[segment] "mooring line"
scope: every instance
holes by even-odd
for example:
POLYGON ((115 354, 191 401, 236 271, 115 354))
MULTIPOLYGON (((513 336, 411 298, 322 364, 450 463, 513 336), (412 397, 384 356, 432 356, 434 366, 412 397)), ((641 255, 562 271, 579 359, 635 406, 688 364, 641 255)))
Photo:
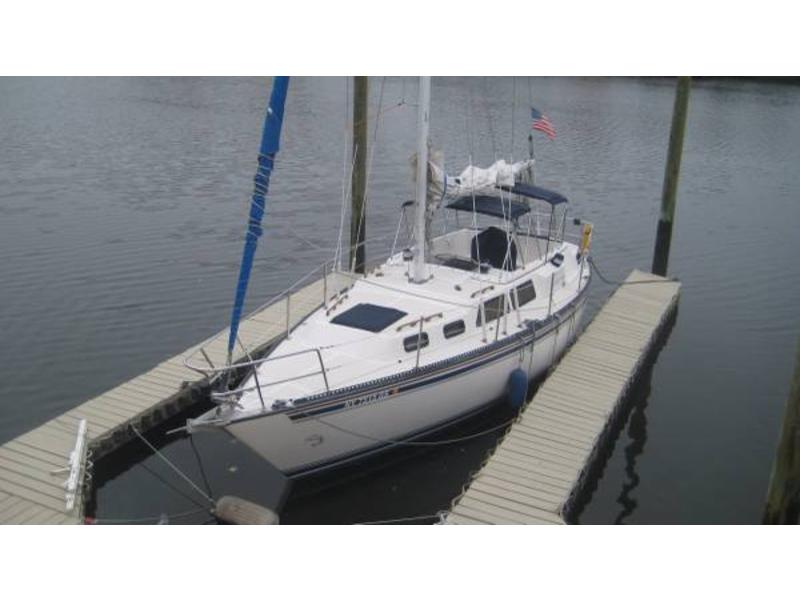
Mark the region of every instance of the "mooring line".
POLYGON ((443 522, 444 516, 446 515, 446 511, 439 511, 438 513, 427 515, 423 515, 411 517, 406 517, 386 520, 365 522, 355 523, 355 525, 378 525, 402 523, 407 523, 415 521, 431 519, 438 519, 440 523, 443 522))
POLYGON ((215 500, 209 496, 176 466, 170 461, 156 448, 137 430, 135 426, 131 425, 131 428, 136 435, 160 458, 194 489, 210 503, 211 508, 215 507, 215 500))
POLYGON ((202 508, 206 511, 204 504, 199 501, 192 495, 181 489, 158 473, 153 469, 152 469, 142 462, 139 466, 170 489, 180 496, 186 499, 197 507, 202 508))
POLYGON ((614 285, 618 286, 638 284, 648 284, 671 283, 675 283, 679 281, 675 278, 668 278, 648 280, 630 281, 616 281, 610 280, 605 277, 597 266, 593 256, 588 256, 588 260, 594 269, 599 278, 605 283, 609 285, 614 285))
POLYGON ((151 521, 158 522, 165 517, 169 520, 182 518, 208 512, 207 508, 200 508, 180 513, 170 514, 162 514, 155 516, 123 519, 121 518, 86 518, 86 524, 126 524, 147 523, 151 521))

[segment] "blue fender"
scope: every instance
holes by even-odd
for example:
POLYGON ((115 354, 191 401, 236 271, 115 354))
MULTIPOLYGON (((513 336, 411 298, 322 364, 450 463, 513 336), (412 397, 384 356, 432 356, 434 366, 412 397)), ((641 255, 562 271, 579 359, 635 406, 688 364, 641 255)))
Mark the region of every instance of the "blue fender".
POLYGON ((512 407, 516 409, 521 407, 527 398, 528 386, 528 377, 526 372, 522 368, 517 368, 511 372, 508 381, 508 400, 512 407))

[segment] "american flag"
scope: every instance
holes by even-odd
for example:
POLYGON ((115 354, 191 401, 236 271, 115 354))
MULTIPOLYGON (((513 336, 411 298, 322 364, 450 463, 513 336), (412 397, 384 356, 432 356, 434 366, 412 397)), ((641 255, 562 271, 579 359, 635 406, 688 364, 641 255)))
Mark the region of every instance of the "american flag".
POLYGON ((531 107, 532 125, 532 129, 540 131, 546 134, 550 140, 554 140, 556 137, 556 132, 554 127, 548 117, 544 115, 535 108, 531 107))

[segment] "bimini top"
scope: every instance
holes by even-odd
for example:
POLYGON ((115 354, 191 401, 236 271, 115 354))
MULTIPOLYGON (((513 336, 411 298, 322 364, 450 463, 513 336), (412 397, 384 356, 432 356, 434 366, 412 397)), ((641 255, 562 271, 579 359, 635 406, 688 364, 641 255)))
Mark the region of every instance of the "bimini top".
POLYGON ((513 194, 519 195, 544 201, 554 206, 560 204, 568 202, 567 198, 557 192, 548 189, 533 185, 524 183, 516 183, 513 187, 503 186, 502 189, 513 194))
POLYGON ((478 195, 474 196, 462 196, 454 200, 447 205, 447 208, 455 210, 484 214, 500 218, 507 218, 514 220, 531 211, 530 207, 525 203, 521 201, 512 199, 508 197, 502 198, 494 196, 478 195))

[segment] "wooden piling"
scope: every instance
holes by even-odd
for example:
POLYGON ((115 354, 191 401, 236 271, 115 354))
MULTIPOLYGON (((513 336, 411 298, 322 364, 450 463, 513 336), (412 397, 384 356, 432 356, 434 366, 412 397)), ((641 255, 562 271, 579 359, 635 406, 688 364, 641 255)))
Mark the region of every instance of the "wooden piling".
POLYGON ((688 104, 691 82, 691 77, 679 77, 677 83, 666 167, 662 194, 661 211, 657 229, 652 268, 652 273, 666 277, 670 249, 682 153, 688 108, 688 104))
POLYGON ((368 78, 364 76, 356 76, 354 80, 353 121, 353 142, 352 146, 353 160, 352 188, 351 197, 352 207, 351 212, 350 263, 354 271, 358 273, 365 273, 365 248, 364 244, 366 225, 366 219, 364 203, 366 191, 367 150, 368 116, 368 78))
POLYGON ((763 520, 764 524, 800 524, 800 339, 799 337, 795 360, 795 367, 784 415, 779 442, 772 470, 763 520))

